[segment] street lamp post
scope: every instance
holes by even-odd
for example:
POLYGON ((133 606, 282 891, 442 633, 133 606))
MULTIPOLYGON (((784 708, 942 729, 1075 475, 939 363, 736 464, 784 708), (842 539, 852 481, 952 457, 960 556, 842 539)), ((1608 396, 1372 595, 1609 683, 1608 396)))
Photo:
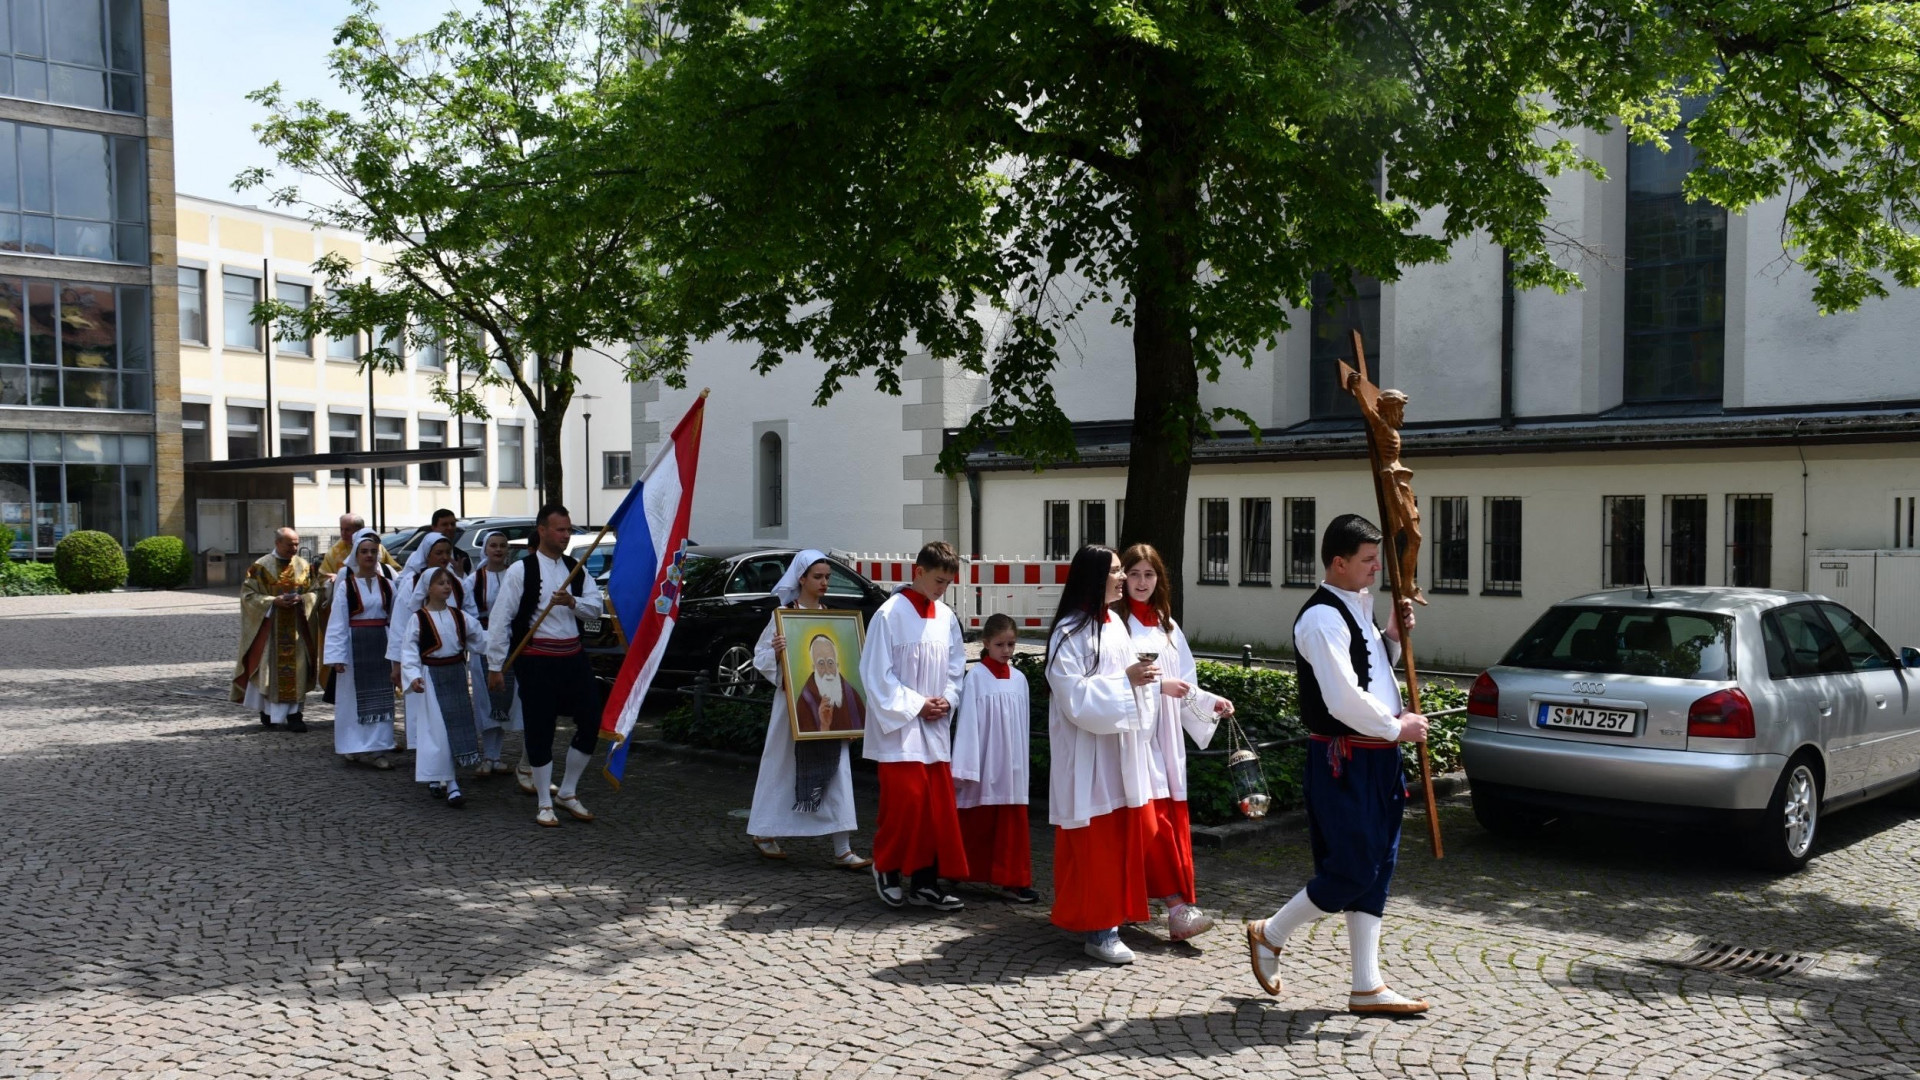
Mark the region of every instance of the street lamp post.
MULTIPOLYGON (((593 521, 591 513, 591 490, 592 486, 591 465, 591 412, 587 412, 582 414, 584 419, 582 472, 583 490, 583 513, 581 518, 583 525, 590 525, 593 521)), ((586 402, 599 399, 600 396, 589 393, 576 394, 578 400, 586 402)))

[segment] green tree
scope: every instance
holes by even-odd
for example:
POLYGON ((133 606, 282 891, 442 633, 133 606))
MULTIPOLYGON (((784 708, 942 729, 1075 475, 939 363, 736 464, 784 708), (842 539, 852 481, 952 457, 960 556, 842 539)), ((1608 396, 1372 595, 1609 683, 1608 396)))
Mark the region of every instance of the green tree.
POLYGON ((315 222, 361 233, 390 254, 367 273, 335 253, 315 263, 326 289, 305 309, 267 300, 254 313, 283 339, 360 334, 367 347, 360 364, 394 372, 404 367, 400 349, 445 348, 452 379, 438 378, 433 393, 458 415, 487 415, 476 388, 510 384, 536 415, 545 494, 564 490, 560 430, 574 393, 576 361, 595 353, 625 364, 603 348, 649 338, 649 296, 658 271, 644 257, 648 208, 641 186, 601 182, 620 118, 608 108, 632 68, 647 22, 624 0, 487 0, 470 14, 453 11, 423 35, 394 39, 379 25, 373 0, 358 0, 337 31, 329 62, 333 80, 352 102, 351 110, 287 99, 277 84, 248 95, 269 112, 256 131, 283 171, 318 181, 319 197, 267 170, 248 170, 234 182, 237 190, 266 186, 273 204, 302 208, 315 222))
MULTIPOLYGON (((1062 328, 1070 317, 1111 318, 1132 328, 1135 401, 1123 541, 1148 540, 1181 567, 1191 446, 1236 409, 1203 409, 1199 381, 1273 346, 1319 272, 1394 280, 1405 267, 1444 260, 1455 242, 1482 237, 1507 249, 1519 288, 1575 286, 1577 255, 1548 222, 1549 181, 1568 172, 1605 173, 1581 148, 1581 132, 1625 125, 1636 139, 1657 140, 1677 124, 1683 94, 1711 98, 1689 132, 1702 164, 1688 191, 1736 210, 1788 191, 1787 248, 1815 273, 1817 301, 1833 310, 1920 280, 1916 219, 1916 45, 1911 4, 1813 0, 1297 0, 918 0, 862 5, 812 0, 678 0, 665 6, 683 29, 629 103, 653 184, 679 185, 692 212, 655 237, 673 271, 674 313, 688 339, 726 334, 760 343, 762 370, 805 348, 825 362, 819 401, 859 374, 897 392, 900 361, 921 349, 989 376, 991 398, 944 455, 949 470, 986 438, 1041 464, 1072 458, 1071 432, 1050 388, 1062 328)), ((679 344, 650 359, 650 371, 676 378, 688 354, 679 344)))

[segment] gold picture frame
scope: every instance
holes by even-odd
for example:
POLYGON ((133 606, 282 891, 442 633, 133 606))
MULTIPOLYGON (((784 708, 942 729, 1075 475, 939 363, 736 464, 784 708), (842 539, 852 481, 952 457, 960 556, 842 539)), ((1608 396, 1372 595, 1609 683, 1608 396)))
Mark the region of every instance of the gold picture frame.
POLYGON ((864 620, 860 611, 783 609, 776 611, 776 632, 786 638, 787 646, 781 669, 783 690, 786 696, 790 728, 796 740, 858 739, 863 736, 868 702, 859 669, 864 640, 864 620))

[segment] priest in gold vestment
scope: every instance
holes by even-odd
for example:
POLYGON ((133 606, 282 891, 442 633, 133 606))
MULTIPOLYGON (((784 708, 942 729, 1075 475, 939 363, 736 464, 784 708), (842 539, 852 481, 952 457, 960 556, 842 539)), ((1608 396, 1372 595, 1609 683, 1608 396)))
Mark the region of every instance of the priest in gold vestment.
POLYGON ((248 570, 241 591, 242 632, 239 658, 232 682, 231 699, 259 713, 263 726, 284 724, 294 731, 305 731, 302 709, 306 693, 313 688, 319 647, 310 623, 317 597, 317 576, 310 565, 297 554, 299 536, 292 528, 281 528, 276 535, 275 551, 261 557, 248 570))

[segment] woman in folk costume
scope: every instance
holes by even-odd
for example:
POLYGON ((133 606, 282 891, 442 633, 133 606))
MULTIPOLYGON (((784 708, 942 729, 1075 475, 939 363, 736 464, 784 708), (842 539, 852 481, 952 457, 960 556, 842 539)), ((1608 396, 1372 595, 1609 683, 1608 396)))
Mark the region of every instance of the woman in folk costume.
POLYGON ((382 771, 392 767, 388 754, 395 749, 395 694, 386 657, 389 617, 395 605, 395 586, 388 569, 379 562, 383 550, 374 530, 362 528, 353 537, 353 547, 335 583, 326 632, 324 656, 334 658, 335 718, 334 737, 336 752, 350 762, 365 762, 382 771))
MULTIPOLYGON (((522 731, 524 726, 515 680, 510 669, 506 671, 502 690, 488 690, 483 651, 474 651, 470 665, 474 699, 478 707, 483 759, 476 771, 477 776, 504 775, 508 770, 502 757, 505 732, 522 731)), ((484 631, 489 625, 492 605, 499 593, 500 577, 508 569, 510 549, 505 533, 493 530, 483 537, 481 544, 485 560, 462 580, 468 612, 476 617, 484 631)), ((532 767, 526 762, 524 748, 521 759, 514 770, 522 792, 533 794, 532 767)))
MULTIPOLYGON (((773 707, 765 739, 747 831, 756 850, 767 859, 787 858, 776 838, 830 835, 834 846, 832 865, 850 870, 865 869, 873 862, 852 851, 849 838, 857 826, 847 739, 795 740, 785 690, 785 655, 790 643, 778 633, 778 616, 771 618, 755 646, 754 667, 775 687, 773 707)), ((823 552, 809 548, 795 556, 773 591, 782 606, 790 610, 822 610, 832 568, 823 552)))
POLYGON ((1120 924, 1148 921, 1146 854, 1156 832, 1148 749, 1157 716, 1141 709, 1135 690, 1154 685, 1161 673, 1153 661, 1137 660, 1126 624, 1109 609, 1122 598, 1125 579, 1119 555, 1104 546, 1088 545, 1074 555, 1053 626, 1045 668, 1050 692, 1049 734, 1051 746, 1050 822, 1056 827, 1054 925, 1085 935, 1085 951, 1091 957, 1112 964, 1130 964, 1134 956, 1118 937, 1120 924))
POLYGON ((402 647, 403 678, 409 694, 409 713, 415 720, 416 781, 428 783, 430 794, 457 809, 465 803, 456 778, 457 766, 475 767, 482 760, 468 670, 469 650, 485 648, 486 638, 477 621, 461 608, 462 591, 457 574, 448 566, 429 571, 423 587, 425 602, 409 621, 402 647))
POLYGON ((1029 818, 1030 710, 1027 677, 1010 666, 1017 644, 1017 624, 1004 613, 987 618, 981 636, 983 652, 980 663, 967 670, 953 736, 953 778, 970 879, 999 887, 1010 900, 1031 904, 1039 899, 1032 886, 1029 818))
POLYGON ((1147 896, 1161 900, 1168 910, 1169 937, 1177 942, 1212 929, 1215 921, 1197 906, 1187 795, 1185 736, 1189 735, 1203 748, 1207 746, 1220 719, 1233 714, 1233 703, 1198 688, 1197 667, 1185 635, 1172 618, 1167 574, 1161 557, 1151 545, 1135 544, 1122 553, 1121 561, 1126 577, 1125 620, 1136 656, 1154 655, 1162 674, 1157 685, 1140 689, 1142 711, 1156 716, 1148 747, 1156 830, 1146 866, 1147 896))
POLYGON ((878 763, 880 798, 873 846, 875 890, 886 907, 921 906, 949 912, 964 907, 963 902, 940 887, 940 876, 963 881, 969 876, 951 776, 951 725, 967 660, 959 621, 940 599, 958 572, 958 558, 950 545, 937 541, 923 546, 916 559, 912 583, 885 601, 869 623, 859 669, 868 695, 869 721, 864 738, 863 756, 878 763))

